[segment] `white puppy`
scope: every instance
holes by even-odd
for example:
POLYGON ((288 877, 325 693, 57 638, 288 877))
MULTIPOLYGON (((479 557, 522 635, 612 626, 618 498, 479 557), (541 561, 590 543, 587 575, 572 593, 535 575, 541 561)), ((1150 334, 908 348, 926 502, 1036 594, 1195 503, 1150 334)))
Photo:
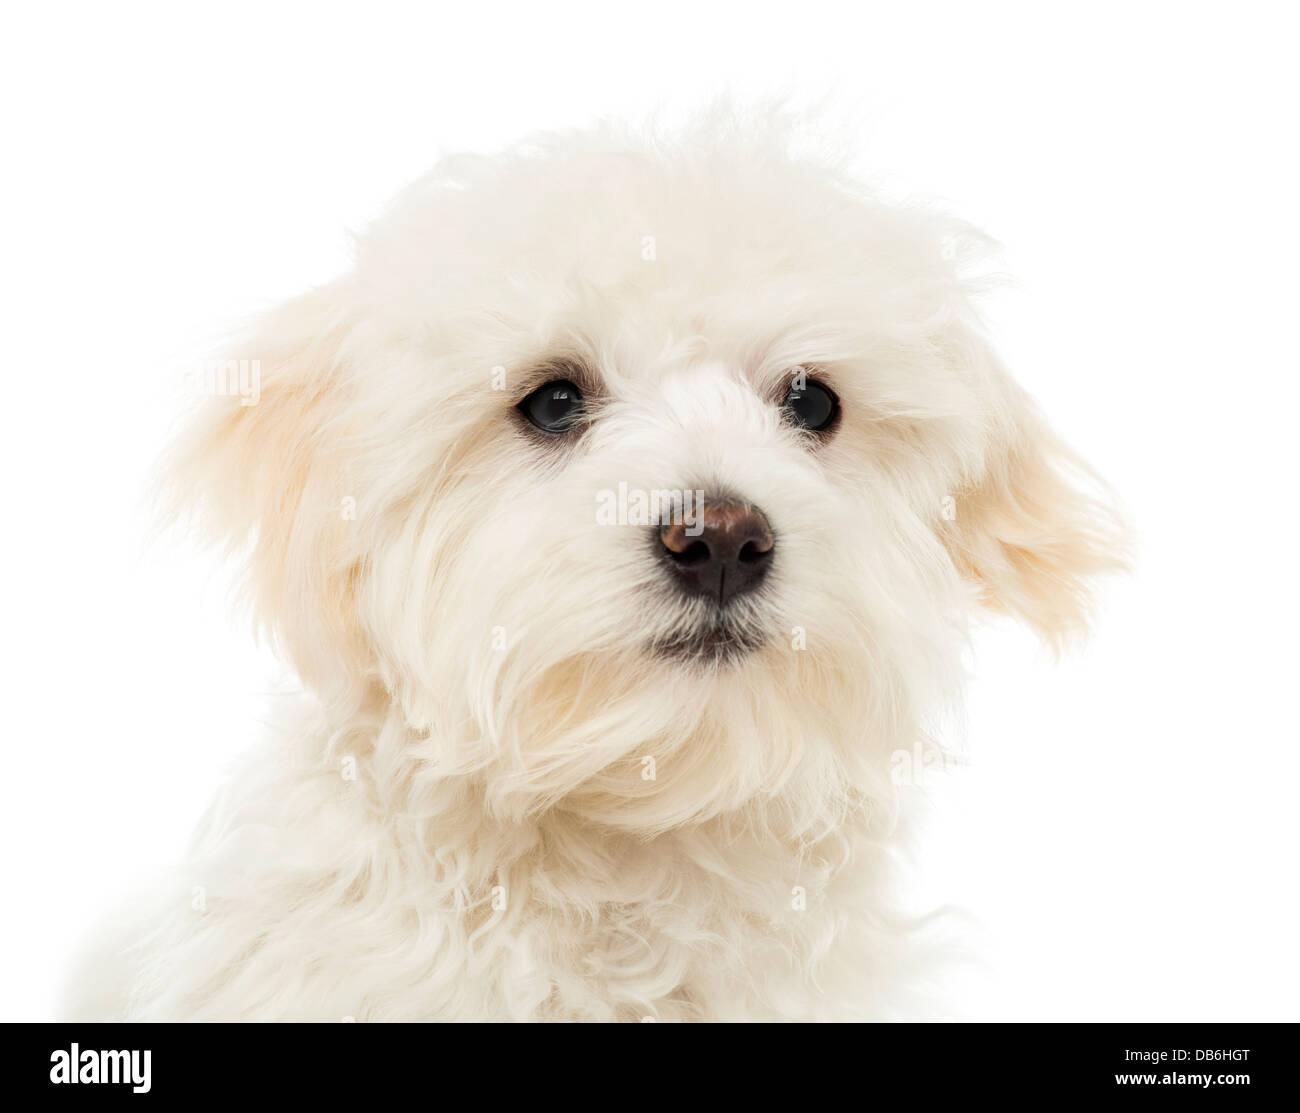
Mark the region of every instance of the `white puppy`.
POLYGON ((268 316, 232 356, 259 362, 261 396, 214 398, 171 462, 176 489, 217 537, 243 553, 249 598, 309 693, 299 717, 255 755, 214 806, 171 890, 119 952, 107 948, 69 1011, 152 1018, 742 1019, 894 1016, 911 980, 889 878, 895 755, 934 745, 934 725, 959 695, 965 634, 978 604, 1017 616, 1054 642, 1084 625, 1091 577, 1118 564, 1123 533, 1102 495, 1000 366, 976 320, 963 267, 979 237, 920 208, 891 207, 826 163, 793 156, 788 129, 713 120, 664 141, 608 129, 536 139, 499 157, 451 158, 403 195, 362 240, 350 272, 268 316))

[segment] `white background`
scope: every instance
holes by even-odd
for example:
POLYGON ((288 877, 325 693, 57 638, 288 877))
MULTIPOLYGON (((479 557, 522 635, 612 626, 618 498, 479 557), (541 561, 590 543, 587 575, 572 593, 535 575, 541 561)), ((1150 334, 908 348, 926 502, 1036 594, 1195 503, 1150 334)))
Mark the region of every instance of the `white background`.
POLYGON ((866 161, 903 188, 940 199, 999 239, 1018 285, 989 304, 1006 357, 1066 435, 1119 487, 1140 530, 1140 570, 1112 589, 1094 642, 1057 665, 1021 631, 993 625, 978 638, 969 715, 969 765, 938 786, 930 834, 918 855, 924 898, 964 904, 979 918, 992 976, 957 993, 971 1016, 1070 1019, 1300 1018, 1296 867, 1300 750, 1296 724, 1297 314, 1300 241, 1295 32, 1286 4, 1098 4, 520 4, 481 5, 115 5, 8 8, 0 57, 5 167, 0 178, 5 372, 3 606, 5 636, 0 1017, 48 1018, 67 958, 91 919, 149 865, 177 853, 230 757, 253 739, 277 666, 228 618, 220 576, 174 541, 148 539, 147 477, 183 400, 182 376, 240 316, 328 278, 346 263, 348 237, 443 149, 490 149, 532 130, 697 103, 726 88, 745 98, 791 90, 800 101, 826 94, 857 126, 866 161))

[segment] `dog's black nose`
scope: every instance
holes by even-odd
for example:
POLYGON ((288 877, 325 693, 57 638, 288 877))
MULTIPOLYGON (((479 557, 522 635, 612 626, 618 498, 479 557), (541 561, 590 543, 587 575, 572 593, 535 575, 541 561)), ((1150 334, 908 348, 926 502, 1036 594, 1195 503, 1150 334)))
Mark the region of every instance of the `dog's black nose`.
POLYGON ((758 586, 771 566, 775 539, 766 518, 757 508, 737 501, 728 500, 716 502, 705 501, 697 508, 694 522, 673 522, 660 527, 659 538, 673 577, 683 592, 711 597, 721 605, 734 597, 758 586))

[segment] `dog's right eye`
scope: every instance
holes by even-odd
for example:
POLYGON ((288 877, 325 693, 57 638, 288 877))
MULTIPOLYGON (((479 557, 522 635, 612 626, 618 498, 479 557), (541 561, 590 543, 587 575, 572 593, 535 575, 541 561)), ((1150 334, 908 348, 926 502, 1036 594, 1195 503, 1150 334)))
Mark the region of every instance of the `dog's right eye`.
POLYGON ((544 385, 527 396, 518 407, 531 424, 544 432, 557 435, 567 432, 576 425, 582 413, 582 394, 575 384, 567 380, 557 380, 544 385))

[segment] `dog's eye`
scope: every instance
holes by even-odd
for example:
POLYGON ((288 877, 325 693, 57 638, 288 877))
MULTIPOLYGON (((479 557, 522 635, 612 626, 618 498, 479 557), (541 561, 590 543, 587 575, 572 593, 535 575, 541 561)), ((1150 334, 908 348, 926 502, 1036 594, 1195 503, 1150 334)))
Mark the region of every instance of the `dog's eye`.
POLYGON ((560 434, 567 432, 576 424, 582 413, 582 396, 578 386, 567 380, 558 380, 547 383, 527 396, 519 405, 519 409, 531 424, 547 433, 560 434))
POLYGON ((837 397, 829 388, 818 382, 809 380, 792 385, 786 394, 783 405, 788 416, 794 423, 811 431, 825 430, 833 423, 838 413, 839 406, 837 397))

